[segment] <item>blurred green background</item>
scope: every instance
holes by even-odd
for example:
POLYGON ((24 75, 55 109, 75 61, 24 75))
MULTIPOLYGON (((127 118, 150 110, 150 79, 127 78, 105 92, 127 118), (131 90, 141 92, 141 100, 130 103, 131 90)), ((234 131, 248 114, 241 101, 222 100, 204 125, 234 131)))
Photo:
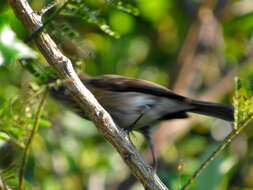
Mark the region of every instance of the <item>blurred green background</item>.
MULTIPOLYGON (((166 86, 183 95, 201 99, 232 104, 234 77, 239 76, 248 82, 247 89, 253 90, 253 66, 252 62, 253 34, 253 0, 247 0, 151 0, 129 0, 123 1, 101 0, 72 1, 53 19, 46 29, 62 50, 73 62, 77 68, 93 76, 105 74, 116 74, 148 80, 166 86)), ((134 178, 115 150, 100 136, 91 122, 83 120, 49 97, 42 115, 39 132, 33 143, 25 175, 27 189, 50 190, 90 189, 95 190, 138 190, 144 188, 134 178)), ((34 120, 34 115, 39 99, 33 88, 39 88, 37 81, 28 71, 21 67, 17 59, 27 57, 37 58, 38 63, 46 63, 32 42, 24 43, 28 35, 22 25, 16 18, 6 1, 0 0, 0 156, 0 171, 10 186, 14 188, 17 184, 17 173, 22 153, 22 146, 26 141, 34 120)), ((228 123, 208 117, 192 115, 190 119, 163 122, 155 133, 155 142, 159 159, 158 174, 164 183, 174 190, 179 190, 199 165, 217 146, 231 130, 228 123)), ((253 189, 253 145, 253 130, 249 127, 238 136, 224 152, 208 166, 192 186, 191 190, 245 190, 253 189)), ((150 155, 141 135, 135 132, 131 136, 134 143, 150 163, 150 155)), ((51 2, 47 0, 29 0, 30 4, 35 10, 39 10, 51 2)), ((46 21, 64 2, 60 1, 59 5, 42 18, 46 21)))

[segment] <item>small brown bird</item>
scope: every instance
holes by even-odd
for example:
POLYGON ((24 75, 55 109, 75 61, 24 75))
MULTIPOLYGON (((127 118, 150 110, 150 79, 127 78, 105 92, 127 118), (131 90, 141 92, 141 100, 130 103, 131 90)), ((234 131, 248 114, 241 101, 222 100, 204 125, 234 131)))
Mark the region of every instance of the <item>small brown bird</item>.
MULTIPOLYGON (((153 165, 156 170, 157 160, 154 149, 152 138, 151 129, 160 121, 174 119, 188 118, 188 112, 196 113, 210 116, 222 119, 228 121, 233 121, 234 110, 231 106, 215 103, 196 100, 177 94, 164 87, 147 81, 120 76, 112 75, 107 75, 95 77, 90 77, 85 75, 81 75, 80 78, 86 87, 91 91, 98 101, 109 113, 112 117, 115 123, 120 127, 125 129, 130 132, 136 130, 142 133, 146 139, 151 151, 153 159, 153 165)), ((58 100, 65 104, 70 106, 81 116, 87 119, 77 104, 76 104, 68 90, 62 85, 52 89, 51 94, 58 100)))

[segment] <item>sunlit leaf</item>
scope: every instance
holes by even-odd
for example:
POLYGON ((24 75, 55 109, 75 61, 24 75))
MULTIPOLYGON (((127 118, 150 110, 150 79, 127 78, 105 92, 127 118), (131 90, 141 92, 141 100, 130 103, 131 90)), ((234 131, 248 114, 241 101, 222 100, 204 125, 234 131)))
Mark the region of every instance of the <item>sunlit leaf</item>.
POLYGON ((113 7, 114 7, 119 10, 133 15, 136 16, 138 16, 140 13, 139 9, 129 4, 126 4, 121 1, 119 1, 115 3, 114 2, 112 3, 113 7))
POLYGON ((238 126, 242 126, 248 122, 252 119, 253 119, 253 99, 252 92, 249 92, 248 90, 243 83, 243 82, 240 78, 236 78, 235 80, 236 88, 235 95, 233 101, 233 102, 235 109, 235 121, 234 127, 236 130, 240 127, 238 126))
POLYGON ((11 137, 7 136, 9 135, 3 132, 0 132, 0 140, 8 141, 10 138, 11 137))
MULTIPOLYGON (((30 57, 36 58, 36 53, 32 50, 26 45, 17 38, 15 34, 12 30, 8 24, 7 24, 0 26, 0 66, 5 64, 6 65, 13 63, 17 58, 30 57)), ((2 17, 0 17, 0 20, 4 18, 2 17)))

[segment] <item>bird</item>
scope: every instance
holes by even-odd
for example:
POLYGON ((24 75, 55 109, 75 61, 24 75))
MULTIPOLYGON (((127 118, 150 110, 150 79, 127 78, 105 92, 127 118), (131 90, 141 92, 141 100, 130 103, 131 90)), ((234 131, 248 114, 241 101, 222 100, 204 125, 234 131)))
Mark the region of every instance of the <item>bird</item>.
MULTIPOLYGON (((87 87, 97 100, 111 116, 116 124, 121 128, 125 129, 126 131, 131 132, 134 130, 142 133, 146 140, 148 146, 151 152, 153 161, 152 166, 155 171, 157 167, 157 157, 155 153, 154 144, 152 136, 155 126, 160 122, 165 120, 180 119, 184 119, 189 117, 188 113, 195 113, 209 116, 221 119, 226 121, 233 122, 234 118, 234 111, 233 106, 212 102, 196 100, 176 93, 163 86, 144 80, 115 75, 104 75, 93 77, 83 74, 79 74, 79 77, 83 84, 87 87)), ((50 92, 53 97, 65 105, 72 108, 72 110, 85 119, 89 119, 84 112, 75 101, 70 91, 62 84, 51 88, 50 92)))

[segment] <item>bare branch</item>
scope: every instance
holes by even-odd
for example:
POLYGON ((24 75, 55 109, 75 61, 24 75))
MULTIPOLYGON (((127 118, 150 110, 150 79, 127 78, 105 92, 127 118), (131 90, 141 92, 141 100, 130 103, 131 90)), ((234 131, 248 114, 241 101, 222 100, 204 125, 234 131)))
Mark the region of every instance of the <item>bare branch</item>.
MULTIPOLYGON (((143 185, 146 189, 153 190, 157 190, 161 189, 164 190, 168 189, 161 181, 150 166, 145 161, 131 142, 127 134, 124 130, 117 127, 108 113, 106 112, 80 80, 74 69, 70 60, 65 56, 62 53, 57 47, 57 46, 48 34, 42 31, 36 38, 35 41, 39 49, 49 63, 57 72, 62 79, 67 81, 66 86, 71 92, 77 102, 80 106, 94 123, 99 131, 107 141, 108 141, 115 147, 122 157, 133 173, 143 185)), ((22 22, 27 30, 32 33, 42 26, 41 18, 31 8, 26 0, 7 0, 12 7, 17 16, 22 22)))
POLYGON ((9 187, 8 187, 4 180, 2 176, 0 176, 0 189, 3 190, 13 190, 9 187))

